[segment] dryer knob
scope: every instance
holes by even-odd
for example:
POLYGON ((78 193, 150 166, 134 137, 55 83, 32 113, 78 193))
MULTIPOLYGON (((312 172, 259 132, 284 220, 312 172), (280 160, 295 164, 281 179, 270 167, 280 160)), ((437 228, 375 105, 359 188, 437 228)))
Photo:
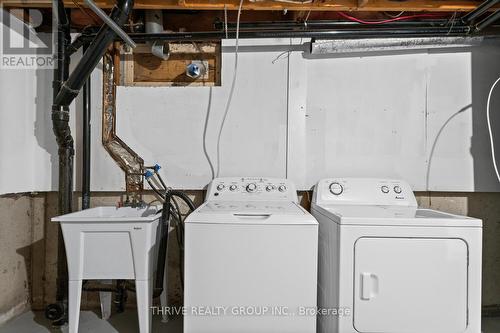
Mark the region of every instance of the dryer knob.
POLYGON ((285 192, 287 189, 285 185, 280 185, 278 188, 279 191, 281 192, 285 192))
POLYGON ((385 185, 381 187, 381 191, 385 194, 389 193, 390 190, 388 186, 385 185))
POLYGON ((221 191, 225 188, 224 184, 218 184, 217 186, 217 190, 220 191, 221 191))
POLYGON ((270 192, 271 191, 275 189, 275 186, 273 185, 267 185, 266 187, 266 191, 270 192))
POLYGON ((336 182, 330 184, 329 188, 331 193, 335 195, 339 195, 343 193, 344 190, 342 185, 336 182))
POLYGON ((255 183, 251 183, 246 186, 246 191, 252 193, 250 192, 255 192, 257 189, 257 185, 255 183))
POLYGON ((399 186, 395 186, 394 188, 394 192, 397 194, 401 194, 402 192, 402 188, 399 186))

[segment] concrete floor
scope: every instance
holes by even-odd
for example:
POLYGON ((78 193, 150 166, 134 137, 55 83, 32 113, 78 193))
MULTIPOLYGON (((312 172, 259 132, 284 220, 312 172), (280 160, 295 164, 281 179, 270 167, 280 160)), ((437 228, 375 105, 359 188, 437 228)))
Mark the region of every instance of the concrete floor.
MULTIPOLYGON (((81 311, 79 332, 108 333, 116 332, 125 333, 138 332, 138 323, 136 313, 132 310, 128 310, 123 313, 115 314, 107 321, 100 319, 99 315, 90 311, 81 311)), ((0 329, 0 333, 35 333, 58 332, 67 332, 67 326, 60 329, 55 329, 51 328, 50 323, 44 316, 42 312, 26 312, 3 325, 0 329)), ((153 316, 153 332, 182 333, 182 320, 180 317, 172 320, 167 323, 161 323, 161 316, 153 316)), ((500 317, 494 317, 492 318, 483 318, 482 327, 483 333, 496 333, 500 332, 500 317)))
MULTIPOLYGON (((100 315, 91 311, 82 311, 80 315, 79 332, 106 333, 112 333, 116 332, 125 333, 134 333, 138 332, 138 321, 136 312, 132 310, 128 310, 123 313, 114 313, 108 321, 100 319, 100 315)), ((13 319, 0 327, 0 333, 27 333, 68 332, 67 326, 56 329, 52 328, 50 322, 45 317, 43 312, 33 312, 29 311, 13 319)), ((153 323, 152 332, 182 333, 182 318, 176 318, 166 323, 161 323, 161 316, 153 316, 153 323)))

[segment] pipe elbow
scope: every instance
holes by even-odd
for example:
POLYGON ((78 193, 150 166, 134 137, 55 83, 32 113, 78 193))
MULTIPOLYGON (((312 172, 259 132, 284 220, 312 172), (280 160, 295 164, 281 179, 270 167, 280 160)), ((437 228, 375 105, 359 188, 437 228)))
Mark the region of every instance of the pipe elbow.
POLYGON ((53 131, 56 137, 56 140, 60 150, 67 150, 72 155, 74 155, 74 141, 71 134, 71 130, 69 124, 69 109, 66 107, 53 107, 52 111, 52 115, 53 131))

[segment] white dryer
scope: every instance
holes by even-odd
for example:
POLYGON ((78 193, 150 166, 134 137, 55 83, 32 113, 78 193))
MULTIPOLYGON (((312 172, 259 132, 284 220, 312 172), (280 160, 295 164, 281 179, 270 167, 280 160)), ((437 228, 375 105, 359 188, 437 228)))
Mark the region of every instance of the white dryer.
POLYGON ((480 333, 482 228, 482 220, 425 209, 418 209, 415 197, 410 187, 406 182, 395 180, 341 178, 321 180, 314 189, 312 213, 320 223, 318 282, 318 331, 322 333, 480 333))
POLYGON ((247 332, 258 333, 283 332, 316 333, 316 315, 307 310, 316 308, 317 301, 317 268, 318 224, 314 217, 299 205, 295 186, 286 179, 249 178, 220 178, 213 180, 208 189, 205 202, 186 219, 185 226, 184 333, 224 333, 247 332))

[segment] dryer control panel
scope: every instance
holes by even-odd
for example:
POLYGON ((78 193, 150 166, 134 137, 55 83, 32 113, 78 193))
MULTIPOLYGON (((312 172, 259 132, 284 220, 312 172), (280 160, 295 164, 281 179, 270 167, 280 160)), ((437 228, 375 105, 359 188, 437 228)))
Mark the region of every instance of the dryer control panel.
POLYGON ((358 205, 391 205, 416 207, 417 203, 413 191, 407 182, 401 180, 368 178, 329 178, 320 180, 314 189, 313 202, 317 204, 326 204, 347 205, 351 204, 358 205))
POLYGON ((295 186, 291 181, 284 179, 256 177, 228 177, 224 178, 216 178, 210 183, 207 190, 206 201, 220 200, 229 201, 290 201, 297 202, 298 198, 295 186))

